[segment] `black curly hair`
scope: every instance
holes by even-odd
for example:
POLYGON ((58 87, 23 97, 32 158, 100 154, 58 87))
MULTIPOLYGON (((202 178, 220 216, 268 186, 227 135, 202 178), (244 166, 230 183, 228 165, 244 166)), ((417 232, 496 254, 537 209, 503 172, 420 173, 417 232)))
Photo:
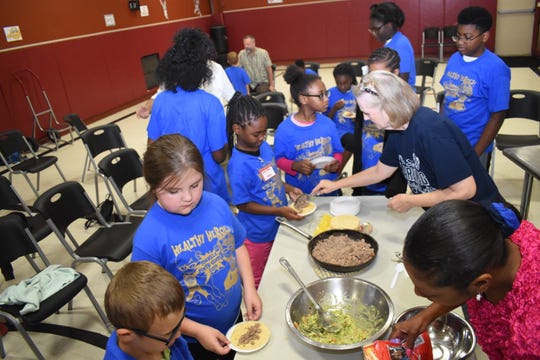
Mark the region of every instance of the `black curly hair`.
POLYGON ((402 27, 405 21, 405 16, 403 11, 393 2, 383 2, 378 4, 374 4, 370 6, 370 19, 376 20, 383 24, 390 23, 394 29, 398 29, 402 27))
POLYGON ((306 74, 303 69, 294 64, 292 64, 287 67, 285 74, 283 76, 286 83, 290 85, 290 90, 291 96, 298 107, 302 106, 299 100, 299 95, 305 92, 308 87, 315 81, 321 79, 318 75, 306 74))
POLYGON ((164 56, 161 60, 156 71, 160 83, 168 90, 176 91, 176 87, 178 86, 187 91, 194 91, 203 84, 210 81, 212 75, 212 71, 209 65, 209 60, 215 58, 216 51, 212 42, 208 35, 199 29, 195 28, 184 28, 177 32, 174 38, 172 47, 168 49, 164 56))
POLYGON ((476 6, 472 6, 464 9, 459 13, 457 19, 457 23, 461 25, 475 25, 480 32, 485 32, 489 30, 492 26, 492 17, 488 10, 484 8, 476 6))
POLYGON ((263 107, 259 101, 253 97, 248 95, 243 95, 239 92, 236 92, 227 105, 227 128, 228 148, 231 153, 234 146, 233 136, 234 138, 233 124, 236 124, 243 128, 248 125, 253 121, 265 115, 263 107))
POLYGON ((355 72, 353 66, 348 63, 339 63, 333 70, 333 74, 334 78, 337 76, 343 75, 348 76, 352 79, 352 83, 353 85, 357 85, 357 81, 355 72))

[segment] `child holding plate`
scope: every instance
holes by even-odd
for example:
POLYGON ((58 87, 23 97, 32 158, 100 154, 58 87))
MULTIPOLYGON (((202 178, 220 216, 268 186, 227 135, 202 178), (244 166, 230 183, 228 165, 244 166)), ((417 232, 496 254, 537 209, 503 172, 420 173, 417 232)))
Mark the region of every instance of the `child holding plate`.
POLYGON ((254 275, 256 288, 260 281, 279 226, 275 219, 277 215, 291 220, 300 220, 304 214, 287 205, 286 192, 294 199, 303 193, 300 189, 283 183, 279 171, 276 166, 272 149, 265 140, 267 128, 267 120, 262 105, 253 96, 235 96, 228 103, 227 123, 229 143, 229 147, 232 151, 227 170, 232 193, 232 202, 239 210, 238 219, 246 229, 247 237, 244 242, 249 254, 254 275))
MULTIPOLYGON (((274 149, 277 164, 286 174, 285 179, 287 183, 298 187, 305 193, 310 193, 320 180, 335 180, 341 167, 343 149, 337 129, 332 120, 322 114, 328 107, 328 93, 324 84, 319 76, 306 74, 295 65, 290 65, 284 75, 284 79, 290 86, 291 95, 299 110, 283 121, 278 127, 275 134, 274 149)), ((338 195, 337 191, 328 195, 338 195)))
POLYGON ((352 66, 347 63, 340 63, 333 69, 333 74, 336 86, 329 89, 329 103, 327 111, 324 114, 333 120, 336 126, 341 143, 345 150, 343 154, 343 168, 353 153, 347 149, 344 140, 346 139, 345 134, 354 134, 356 111, 356 99, 352 90, 352 85, 357 85, 356 75, 352 66))

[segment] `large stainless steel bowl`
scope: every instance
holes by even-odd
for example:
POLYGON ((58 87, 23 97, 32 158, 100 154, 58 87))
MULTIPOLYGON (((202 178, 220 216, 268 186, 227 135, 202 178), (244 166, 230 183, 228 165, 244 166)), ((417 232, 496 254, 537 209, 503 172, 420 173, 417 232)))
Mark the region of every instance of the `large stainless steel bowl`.
MULTIPOLYGON (((434 360, 454 360, 465 359, 474 352, 476 344, 476 336, 473 329, 469 323, 459 316, 453 313, 449 313, 438 318, 429 325, 428 331, 432 344, 434 360)), ((414 307, 403 312, 397 317, 396 322, 402 321, 412 317, 426 307, 414 307)))
POLYGON ((325 308, 341 308, 343 312, 351 315, 353 319, 358 318, 357 307, 358 304, 373 305, 378 309, 384 321, 382 325, 376 330, 374 334, 366 339, 349 344, 330 344, 324 343, 311 339, 294 326, 299 322, 303 316, 313 313, 314 309, 311 302, 303 290, 299 290, 292 296, 287 305, 286 310, 286 320, 293 333, 306 343, 322 349, 344 350, 357 348, 370 343, 379 338, 385 335, 392 324, 394 315, 394 311, 392 302, 389 296, 378 286, 370 282, 355 278, 350 278, 346 277, 342 278, 335 277, 318 280, 307 285, 307 287, 318 302, 325 308))

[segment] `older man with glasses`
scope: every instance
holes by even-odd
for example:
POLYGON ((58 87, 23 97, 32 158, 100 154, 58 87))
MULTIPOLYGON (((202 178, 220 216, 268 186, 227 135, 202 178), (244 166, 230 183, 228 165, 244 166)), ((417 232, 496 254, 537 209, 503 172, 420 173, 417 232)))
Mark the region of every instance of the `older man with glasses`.
POLYGON ((510 92, 510 69, 499 57, 485 47, 490 35, 490 29, 492 25, 492 16, 486 9, 479 7, 467 7, 458 14, 457 34, 452 37, 456 44, 458 51, 451 56, 446 67, 445 73, 441 79, 441 84, 444 88, 445 97, 442 112, 457 124, 467 137, 485 168, 488 169, 493 149, 493 141, 504 119, 509 106, 510 92))

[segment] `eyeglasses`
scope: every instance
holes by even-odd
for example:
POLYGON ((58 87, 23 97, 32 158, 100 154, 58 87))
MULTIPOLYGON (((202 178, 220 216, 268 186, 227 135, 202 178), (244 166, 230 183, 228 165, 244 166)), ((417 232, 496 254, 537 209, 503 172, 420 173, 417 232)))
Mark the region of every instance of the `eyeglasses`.
POLYGON ((465 35, 454 35, 452 36, 452 40, 457 43, 459 41, 469 42, 479 37, 485 33, 486 32, 481 32, 481 33, 475 36, 469 36, 469 37, 465 35))
POLYGON ((168 339, 158 336, 153 335, 141 330, 137 329, 129 329, 132 331, 141 336, 142 336, 156 340, 164 343, 168 346, 172 341, 176 335, 183 321, 185 316, 185 311, 179 322, 173 329, 168 339))
POLYGON ((360 89, 362 90, 360 91, 362 91, 367 93, 378 97, 380 95, 375 91, 376 90, 368 87, 364 87, 360 89))
POLYGON ((328 90, 318 94, 300 94, 300 95, 308 97, 318 97, 321 101, 325 99, 324 98, 329 96, 329 92, 328 90))
POLYGON ((381 28, 385 26, 385 24, 383 24, 377 27, 371 27, 367 30, 372 34, 375 35, 381 28))

